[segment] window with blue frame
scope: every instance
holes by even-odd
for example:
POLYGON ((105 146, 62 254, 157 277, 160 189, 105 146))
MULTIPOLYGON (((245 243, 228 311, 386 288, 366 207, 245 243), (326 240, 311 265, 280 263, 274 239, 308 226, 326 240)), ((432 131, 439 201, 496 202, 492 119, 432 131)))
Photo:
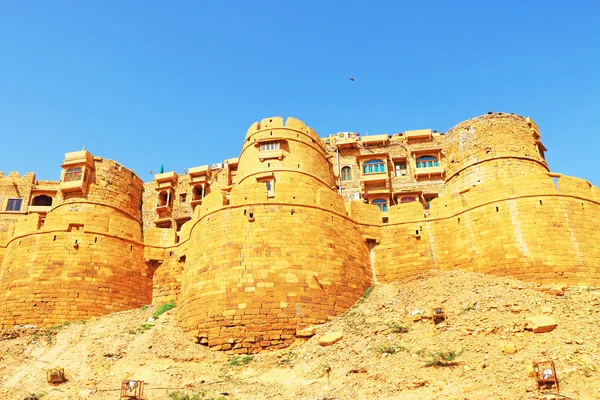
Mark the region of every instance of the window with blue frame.
POLYGON ((385 165, 383 161, 384 160, 377 159, 373 159, 375 160, 370 160, 363 163, 363 173, 366 174, 380 173, 385 172, 385 165))
POLYGON ((341 169, 342 174, 342 179, 343 181, 347 181, 352 179, 351 174, 351 168, 348 166, 346 166, 341 169))
POLYGON ((377 205, 381 211, 385 212, 388 210, 387 201, 388 200, 382 199, 374 199, 371 204, 377 205))
POLYGON ((416 167, 419 168, 426 168, 435 167, 439 166, 438 158, 434 156, 421 156, 416 159, 416 167))

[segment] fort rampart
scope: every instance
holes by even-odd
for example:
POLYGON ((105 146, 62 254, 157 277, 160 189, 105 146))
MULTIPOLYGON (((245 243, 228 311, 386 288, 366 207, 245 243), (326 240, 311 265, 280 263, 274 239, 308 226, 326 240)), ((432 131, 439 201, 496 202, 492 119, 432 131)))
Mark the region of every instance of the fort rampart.
POLYGON ((252 353, 262 349, 285 347, 294 341, 299 330, 345 312, 372 284, 400 281, 433 268, 458 269, 515 277, 529 281, 575 285, 600 285, 600 190, 586 181, 549 172, 538 127, 528 118, 498 112, 462 122, 445 134, 424 130, 363 137, 347 131, 323 139, 298 119, 274 117, 253 124, 246 134, 239 157, 211 166, 192 167, 180 175, 173 172, 162 173, 146 184, 119 164, 80 152, 67 154, 59 182, 36 182, 34 174, 0 176, 0 208, 11 211, 0 215, 0 327, 29 323, 48 325, 134 307, 152 301, 156 304, 176 300, 182 327, 205 346, 237 353, 252 353), (16 212, 17 198, 26 199, 28 212, 16 212))

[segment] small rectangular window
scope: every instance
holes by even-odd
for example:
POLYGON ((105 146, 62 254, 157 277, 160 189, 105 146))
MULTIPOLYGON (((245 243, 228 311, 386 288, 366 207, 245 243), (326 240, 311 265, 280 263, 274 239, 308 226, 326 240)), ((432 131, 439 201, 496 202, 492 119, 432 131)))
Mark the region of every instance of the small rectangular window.
POLYGON ((274 180, 265 180, 267 181, 262 181, 264 182, 267 193, 267 197, 270 198, 274 197, 274 180))
POLYGON ((260 149, 262 151, 278 150, 280 147, 280 143, 278 142, 267 142, 269 143, 265 143, 261 144, 260 149))
POLYGON ((405 176, 406 176, 407 172, 406 171, 406 163, 404 162, 397 162, 399 163, 395 163, 395 171, 396 177, 405 176))
POLYGON ((6 210, 7 211, 12 211, 17 212, 21 210, 22 202, 23 199, 17 198, 15 199, 8 199, 6 210))
POLYGON ((82 170, 81 166, 76 168, 71 168, 69 169, 65 172, 63 181, 66 182, 78 181, 82 179, 82 170))
POLYGON ((187 194, 183 193, 181 194, 180 195, 180 203, 185 203, 187 199, 187 194))

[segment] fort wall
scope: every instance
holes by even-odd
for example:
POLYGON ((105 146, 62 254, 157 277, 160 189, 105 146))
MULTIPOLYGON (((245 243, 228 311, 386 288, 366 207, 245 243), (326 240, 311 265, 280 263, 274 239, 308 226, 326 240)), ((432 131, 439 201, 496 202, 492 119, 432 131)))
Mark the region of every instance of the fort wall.
POLYGON ((558 181, 558 191, 551 177, 546 174, 520 176, 507 183, 495 181, 482 184, 461 195, 438 198, 432 202, 431 218, 419 220, 419 209, 407 210, 411 205, 394 206, 390 211, 390 222, 394 221, 393 215, 402 212, 394 209, 403 208, 404 220, 412 220, 383 227, 381 244, 375 248, 377 262, 375 269, 379 282, 392 282, 413 276, 429 268, 451 269, 456 268, 477 272, 516 277, 523 280, 544 283, 562 282, 572 285, 597 285, 600 281, 598 257, 600 251, 598 227, 600 212, 597 189, 584 180, 563 176, 558 181))
POLYGON ((529 281, 575 285, 600 285, 600 190, 586 181, 549 172, 537 126, 529 118, 499 113, 485 115, 460 123, 444 135, 428 129, 365 137, 346 131, 321 140, 314 130, 294 118, 269 117, 249 127, 239 157, 211 166, 194 167, 181 173, 161 172, 145 185, 134 173, 115 162, 90 155, 86 150, 66 154, 59 182, 38 182, 33 174, 0 174, 0 329, 26 322, 46 326, 152 303, 178 302, 178 317, 185 331, 209 348, 243 354, 287 346, 295 340, 298 329, 323 322, 351 307, 371 284, 400 281, 434 268, 459 269, 519 278, 529 281), (14 199, 23 199, 19 208, 14 199))

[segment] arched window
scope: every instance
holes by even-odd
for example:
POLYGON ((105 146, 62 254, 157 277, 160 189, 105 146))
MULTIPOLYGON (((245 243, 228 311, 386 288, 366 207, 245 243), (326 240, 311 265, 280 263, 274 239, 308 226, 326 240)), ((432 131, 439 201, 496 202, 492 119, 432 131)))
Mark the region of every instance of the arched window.
POLYGON ((352 179, 351 172, 351 168, 348 166, 344 166, 341 171, 342 175, 342 179, 343 181, 347 181, 352 179))
POLYGON ((51 206, 53 201, 52 197, 45 195, 41 195, 34 197, 32 201, 32 206, 51 206))
POLYGON ((363 163, 363 170, 364 174, 369 174, 385 172, 385 165, 383 161, 384 160, 377 159, 373 159, 375 160, 370 160, 363 163))
POLYGON ((376 199, 372 201, 372 204, 377 205, 381 211, 385 212, 388 210, 387 201, 384 199, 376 199))
POLYGON ((407 203, 416 201, 415 197, 409 196, 405 196, 407 197, 402 197, 400 201, 402 203, 407 203))
POLYGON ((422 156, 417 158, 416 161, 416 167, 419 168, 424 168, 435 167, 439 166, 438 158, 435 156, 431 156, 427 155, 429 156, 422 156))

